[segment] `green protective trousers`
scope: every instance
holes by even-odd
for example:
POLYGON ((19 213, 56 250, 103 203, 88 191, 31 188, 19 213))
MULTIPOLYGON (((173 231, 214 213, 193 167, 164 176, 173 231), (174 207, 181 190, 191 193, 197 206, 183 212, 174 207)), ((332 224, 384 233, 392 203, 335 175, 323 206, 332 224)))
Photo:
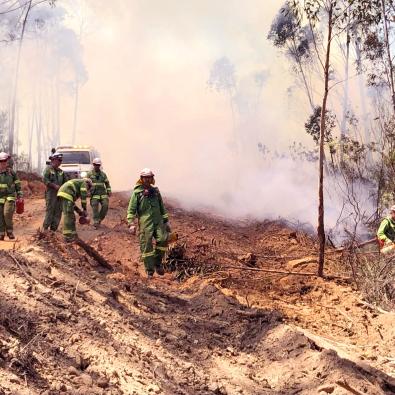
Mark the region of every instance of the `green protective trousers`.
POLYGON ((90 200, 90 204, 92 208, 94 224, 99 224, 103 221, 107 214, 109 205, 109 199, 107 198, 91 198, 90 200))
POLYGON ((65 238, 70 240, 75 238, 77 234, 76 229, 76 219, 74 211, 74 202, 62 198, 62 202, 63 224, 63 234, 65 238))
POLYGON ((144 263, 145 269, 148 274, 153 274, 156 268, 162 267, 162 260, 165 253, 167 249, 167 241, 168 235, 163 223, 156 226, 152 224, 141 228, 139 233, 140 243, 141 257, 144 263), (154 238, 156 242, 154 247, 153 240, 154 238))
POLYGON ((15 211, 15 201, 6 200, 5 203, 0 204, 0 234, 2 235, 6 233, 7 231, 7 234, 13 232, 13 215, 15 211))
POLYGON ((46 202, 46 212, 44 221, 43 226, 44 230, 49 228, 53 231, 57 230, 61 219, 62 213, 62 204, 61 199, 57 197, 57 191, 51 190, 46 192, 45 196, 46 202))

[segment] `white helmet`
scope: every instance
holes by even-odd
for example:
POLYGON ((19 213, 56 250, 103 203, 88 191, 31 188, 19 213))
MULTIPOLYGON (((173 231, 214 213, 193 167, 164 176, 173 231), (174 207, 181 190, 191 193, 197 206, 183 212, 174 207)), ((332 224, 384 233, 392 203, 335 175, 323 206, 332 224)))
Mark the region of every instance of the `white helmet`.
POLYGON ((92 162, 93 165, 102 165, 101 159, 99 158, 94 158, 92 162))
POLYGON ((48 158, 53 159, 58 159, 62 160, 63 158, 63 154, 59 152, 56 152, 54 153, 48 158))
POLYGON ((395 205, 394 205, 390 207, 390 212, 395 212, 395 205))
POLYGON ((145 168, 141 171, 140 176, 141 177, 153 177, 154 175, 154 174, 149 168, 145 168))
POLYGON ((4 152, 0 152, 0 161, 4 161, 9 159, 9 154, 8 154, 4 152))

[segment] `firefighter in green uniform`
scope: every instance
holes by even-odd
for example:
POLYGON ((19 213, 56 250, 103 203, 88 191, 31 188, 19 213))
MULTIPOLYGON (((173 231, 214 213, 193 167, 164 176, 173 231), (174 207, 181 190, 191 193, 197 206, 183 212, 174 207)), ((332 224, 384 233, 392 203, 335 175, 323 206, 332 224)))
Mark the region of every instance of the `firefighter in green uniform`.
POLYGON ((92 208, 93 213, 94 227, 98 228, 106 216, 108 211, 109 203, 109 198, 111 195, 111 189, 109 181, 106 175, 100 168, 102 163, 100 158, 95 158, 92 162, 93 166, 93 170, 88 173, 87 178, 91 179, 93 184, 91 192, 90 204, 92 208))
POLYGON ((22 195, 21 185, 16 173, 8 165, 9 155, 2 151, 0 154, 0 240, 4 240, 5 234, 6 233, 9 239, 15 239, 13 232, 13 216, 15 209, 15 202, 17 197, 22 199, 23 193, 22 195))
POLYGON ((72 241, 77 237, 76 226, 76 218, 74 212, 75 211, 79 212, 79 214, 86 217, 87 215, 87 195, 92 186, 91 180, 87 178, 82 179, 72 179, 64 183, 58 190, 57 196, 61 198, 62 203, 63 223, 63 234, 66 241, 72 241), (81 200, 82 211, 75 204, 75 202, 79 197, 81 200))
POLYGON ((46 186, 45 198, 46 202, 46 213, 43 225, 43 229, 46 230, 49 228, 53 231, 57 230, 61 219, 62 211, 61 199, 56 195, 59 189, 67 180, 67 176, 60 168, 61 162, 62 164, 63 154, 54 152, 50 157, 51 163, 45 170, 43 175, 44 183, 46 186))
POLYGON ((390 208, 390 211, 389 216, 383 219, 381 223, 377 232, 377 237, 380 243, 381 248, 382 247, 386 244, 390 244, 395 242, 395 205, 390 208))
POLYGON ((141 255, 148 277, 152 277, 155 271, 160 275, 164 274, 162 262, 163 257, 167 249, 167 241, 170 231, 170 227, 168 214, 164 206, 162 198, 158 188, 154 186, 154 175, 150 169, 146 168, 141 171, 140 177, 133 191, 129 204, 127 214, 127 218, 132 234, 136 234, 136 227, 133 221, 138 218, 141 255), (154 247, 153 243, 153 238, 156 242, 154 247))

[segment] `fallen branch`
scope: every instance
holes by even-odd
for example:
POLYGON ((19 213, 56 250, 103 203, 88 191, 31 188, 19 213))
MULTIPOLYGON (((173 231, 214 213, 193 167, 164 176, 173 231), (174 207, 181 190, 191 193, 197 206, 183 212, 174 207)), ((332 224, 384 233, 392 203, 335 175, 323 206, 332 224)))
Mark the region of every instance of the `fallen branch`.
MULTIPOLYGON (((375 238, 362 242, 354 245, 352 246, 355 248, 359 248, 369 244, 376 243, 377 243, 377 239, 375 238)), ((327 252, 342 252, 350 247, 348 246, 344 246, 346 247, 336 248, 335 250, 331 250, 327 252)))
POLYGON ((364 395, 361 392, 353 388, 345 381, 344 382, 339 380, 335 382, 337 383, 336 384, 353 394, 356 395, 364 395))
POLYGON ((267 318, 268 314, 267 312, 262 311, 258 311, 254 310, 250 311, 236 310, 235 312, 240 315, 247 318, 260 318, 264 317, 267 318))
POLYGON ((382 314, 388 314, 392 312, 383 309, 377 306, 371 304, 362 300, 358 299, 358 303, 359 303, 367 307, 372 310, 372 311, 381 313, 382 314))
POLYGON ((31 284, 42 284, 32 276, 25 271, 21 264, 18 260, 11 252, 7 251, 6 250, 6 255, 8 255, 14 262, 18 267, 22 273, 26 278, 29 282, 31 284))
MULTIPOLYGON (((273 273, 289 275, 310 276, 314 277, 318 277, 318 273, 304 272, 297 272, 278 270, 273 269, 253 268, 245 266, 228 266, 227 264, 226 268, 232 269, 245 270, 261 272, 273 273)), ((326 275, 325 278, 328 279, 338 279, 346 281, 350 281, 352 279, 349 277, 345 277, 329 275, 326 275)))
POLYGON ((76 242, 80 247, 84 249, 86 253, 90 256, 98 263, 102 266, 112 271, 113 271, 113 268, 104 257, 103 257, 92 247, 79 238, 76 238, 76 242))

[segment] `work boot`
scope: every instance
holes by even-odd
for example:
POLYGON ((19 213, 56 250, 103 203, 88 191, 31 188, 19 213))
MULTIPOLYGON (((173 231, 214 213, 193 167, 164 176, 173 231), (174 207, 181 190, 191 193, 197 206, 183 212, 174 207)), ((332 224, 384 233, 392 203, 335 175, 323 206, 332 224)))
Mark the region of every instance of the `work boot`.
POLYGON ((65 243, 71 243, 75 241, 75 238, 71 237, 65 237, 64 240, 65 243))
POLYGON ((1 234, 0 237, 0 241, 3 241, 5 239, 5 235, 3 234, 1 234))
POLYGON ((161 276, 163 276, 165 273, 165 271, 162 265, 159 266, 155 268, 157 274, 161 276))
POLYGON ((153 278, 154 272, 149 271, 148 273, 147 271, 147 278, 149 279, 153 278))
POLYGON ((15 238, 15 237, 13 233, 14 232, 7 232, 7 235, 10 240, 16 239, 15 238))
POLYGON ((93 229, 97 229, 95 230, 99 229, 100 225, 100 223, 94 223, 93 227, 95 228, 93 229))

